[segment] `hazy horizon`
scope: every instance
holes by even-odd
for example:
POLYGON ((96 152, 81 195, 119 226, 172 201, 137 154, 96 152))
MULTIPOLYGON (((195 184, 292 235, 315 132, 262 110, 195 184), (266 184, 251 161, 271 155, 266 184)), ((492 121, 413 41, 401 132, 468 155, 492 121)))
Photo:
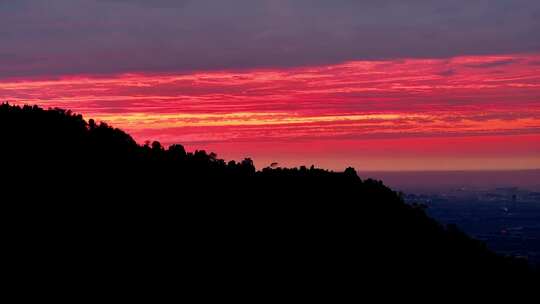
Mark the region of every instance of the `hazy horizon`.
POLYGON ((496 188, 511 188, 515 187, 523 190, 534 191, 540 191, 540 169, 529 169, 527 170, 494 170, 472 171, 412 171, 390 172, 376 172, 360 171, 359 175, 363 177, 370 178, 380 179, 387 185, 398 191, 403 191, 411 193, 415 193, 430 192, 434 193, 445 191, 462 189, 467 190, 493 190, 496 188))

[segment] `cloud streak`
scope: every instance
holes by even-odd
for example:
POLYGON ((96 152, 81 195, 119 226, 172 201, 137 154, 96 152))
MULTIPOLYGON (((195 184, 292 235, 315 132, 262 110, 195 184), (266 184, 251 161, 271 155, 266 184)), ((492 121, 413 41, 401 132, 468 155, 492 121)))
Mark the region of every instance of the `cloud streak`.
MULTIPOLYGON (((530 167, 540 167, 540 145, 531 143, 540 135, 540 74, 537 66, 530 63, 540 61, 540 54, 514 54, 491 56, 465 56, 442 59, 417 59, 374 61, 354 61, 333 65, 272 69, 259 69, 186 73, 135 73, 95 76, 82 75, 53 78, 21 78, 0 82, 0 99, 18 103, 36 103, 46 107, 64 107, 110 123, 131 132, 139 142, 157 139, 167 144, 180 143, 196 148, 205 147, 233 158, 249 155, 262 160, 270 160, 270 151, 283 163, 295 164, 287 149, 300 149, 299 143, 304 143, 305 149, 295 154, 307 156, 314 154, 310 146, 333 145, 332 151, 320 152, 313 158, 325 160, 335 168, 345 164, 345 151, 357 151, 358 155, 346 155, 347 159, 355 159, 364 166, 359 156, 369 157, 360 143, 380 148, 380 154, 391 158, 391 151, 399 151, 409 160, 421 154, 415 144, 420 141, 426 149, 435 143, 458 142, 470 144, 468 138, 476 138, 475 154, 500 158, 514 156, 514 162, 506 162, 506 167, 523 167, 525 162, 530 167), (515 142, 512 147, 520 149, 509 153, 504 138, 515 142), (387 141, 396 141, 395 146, 389 145, 387 141), (399 146, 405 140, 408 147, 399 146)), ((437 152, 429 157, 459 155, 471 147, 446 146, 450 153, 437 152)))

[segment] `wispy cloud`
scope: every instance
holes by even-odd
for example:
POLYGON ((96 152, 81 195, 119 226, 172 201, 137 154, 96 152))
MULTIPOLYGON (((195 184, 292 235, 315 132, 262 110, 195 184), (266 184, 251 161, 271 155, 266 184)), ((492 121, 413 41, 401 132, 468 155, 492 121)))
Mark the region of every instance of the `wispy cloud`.
POLYGON ((503 60, 498 60, 486 62, 473 63, 469 63, 464 65, 465 67, 474 68, 491 68, 503 66, 512 64, 517 63, 517 59, 501 59, 503 60))
POLYGON ((540 74, 528 62, 539 59, 540 55, 509 55, 461 57, 446 59, 414 59, 390 61, 355 61, 337 65, 317 66, 300 68, 163 74, 144 73, 94 77, 90 76, 74 76, 51 79, 16 79, 0 82, 0 98, 21 103, 37 103, 45 106, 69 108, 95 118, 110 122, 133 133, 139 141, 157 137, 166 143, 197 143, 274 141, 283 143, 301 140, 315 140, 385 138, 469 136, 538 134, 540 124, 540 74), (467 66, 496 66, 505 73, 493 74, 487 69, 478 68, 472 69, 467 66))

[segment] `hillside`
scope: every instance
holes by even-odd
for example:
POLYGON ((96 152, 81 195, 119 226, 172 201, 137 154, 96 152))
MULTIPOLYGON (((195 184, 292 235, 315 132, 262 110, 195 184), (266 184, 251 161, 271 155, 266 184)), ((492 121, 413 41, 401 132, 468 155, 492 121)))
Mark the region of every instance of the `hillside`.
POLYGON ((19 246, 11 246, 14 255, 31 261, 28 267, 51 267, 49 263, 39 263, 45 259, 60 259, 60 263, 74 263, 86 272, 103 271, 112 265, 121 272, 137 275, 167 271, 198 281, 209 279, 228 281, 231 274, 248 280, 243 285, 255 281, 271 284, 278 278, 281 283, 346 288, 362 277, 379 276, 389 278, 455 277, 464 280, 489 279, 507 283, 531 280, 535 274, 521 261, 497 256, 481 243, 461 233, 457 227, 443 227, 427 216, 421 206, 411 206, 404 203, 400 195, 375 180, 363 180, 352 167, 340 173, 314 168, 267 168, 257 171, 250 159, 226 162, 215 155, 204 151, 186 152, 180 144, 165 148, 159 143, 139 145, 126 133, 105 124, 85 120, 79 115, 60 109, 45 110, 35 106, 20 107, 3 104, 0 108, 0 157, 2 164, 4 205, 14 208, 9 238, 19 246), (57 254, 68 247, 70 254, 57 254))

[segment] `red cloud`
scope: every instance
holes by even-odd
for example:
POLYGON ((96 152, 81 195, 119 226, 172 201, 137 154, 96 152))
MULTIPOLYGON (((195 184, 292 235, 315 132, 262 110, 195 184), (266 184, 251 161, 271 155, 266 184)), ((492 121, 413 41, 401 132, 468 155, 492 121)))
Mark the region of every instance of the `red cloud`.
POLYGON ((81 76, 52 79, 14 79, 0 83, 0 98, 19 103, 36 103, 44 106, 69 108, 95 118, 109 122, 132 133, 140 141, 157 138, 167 144, 178 142, 194 147, 203 145, 235 158, 246 156, 270 158, 257 147, 270 145, 281 149, 268 149, 284 164, 318 152, 314 158, 324 160, 333 167, 343 167, 349 159, 361 159, 362 155, 373 158, 373 154, 365 153, 366 146, 379 148, 385 158, 393 157, 392 150, 411 159, 425 151, 431 151, 430 157, 468 157, 458 151, 469 151, 471 138, 478 150, 473 154, 507 159, 505 167, 540 167, 540 151, 538 145, 529 142, 540 134, 540 75, 538 66, 529 64, 540 60, 540 55, 522 55, 459 57, 448 59, 414 59, 394 61, 359 61, 336 65, 282 69, 204 72, 187 74, 127 74, 95 77, 81 76), (449 154, 429 147, 446 142, 456 142, 456 151, 449 154), (508 149, 505 140, 513 140, 520 153, 508 149), (312 147, 327 146, 331 141, 332 149, 317 150, 312 147), (286 153, 286 149, 295 150, 295 158, 286 153))

